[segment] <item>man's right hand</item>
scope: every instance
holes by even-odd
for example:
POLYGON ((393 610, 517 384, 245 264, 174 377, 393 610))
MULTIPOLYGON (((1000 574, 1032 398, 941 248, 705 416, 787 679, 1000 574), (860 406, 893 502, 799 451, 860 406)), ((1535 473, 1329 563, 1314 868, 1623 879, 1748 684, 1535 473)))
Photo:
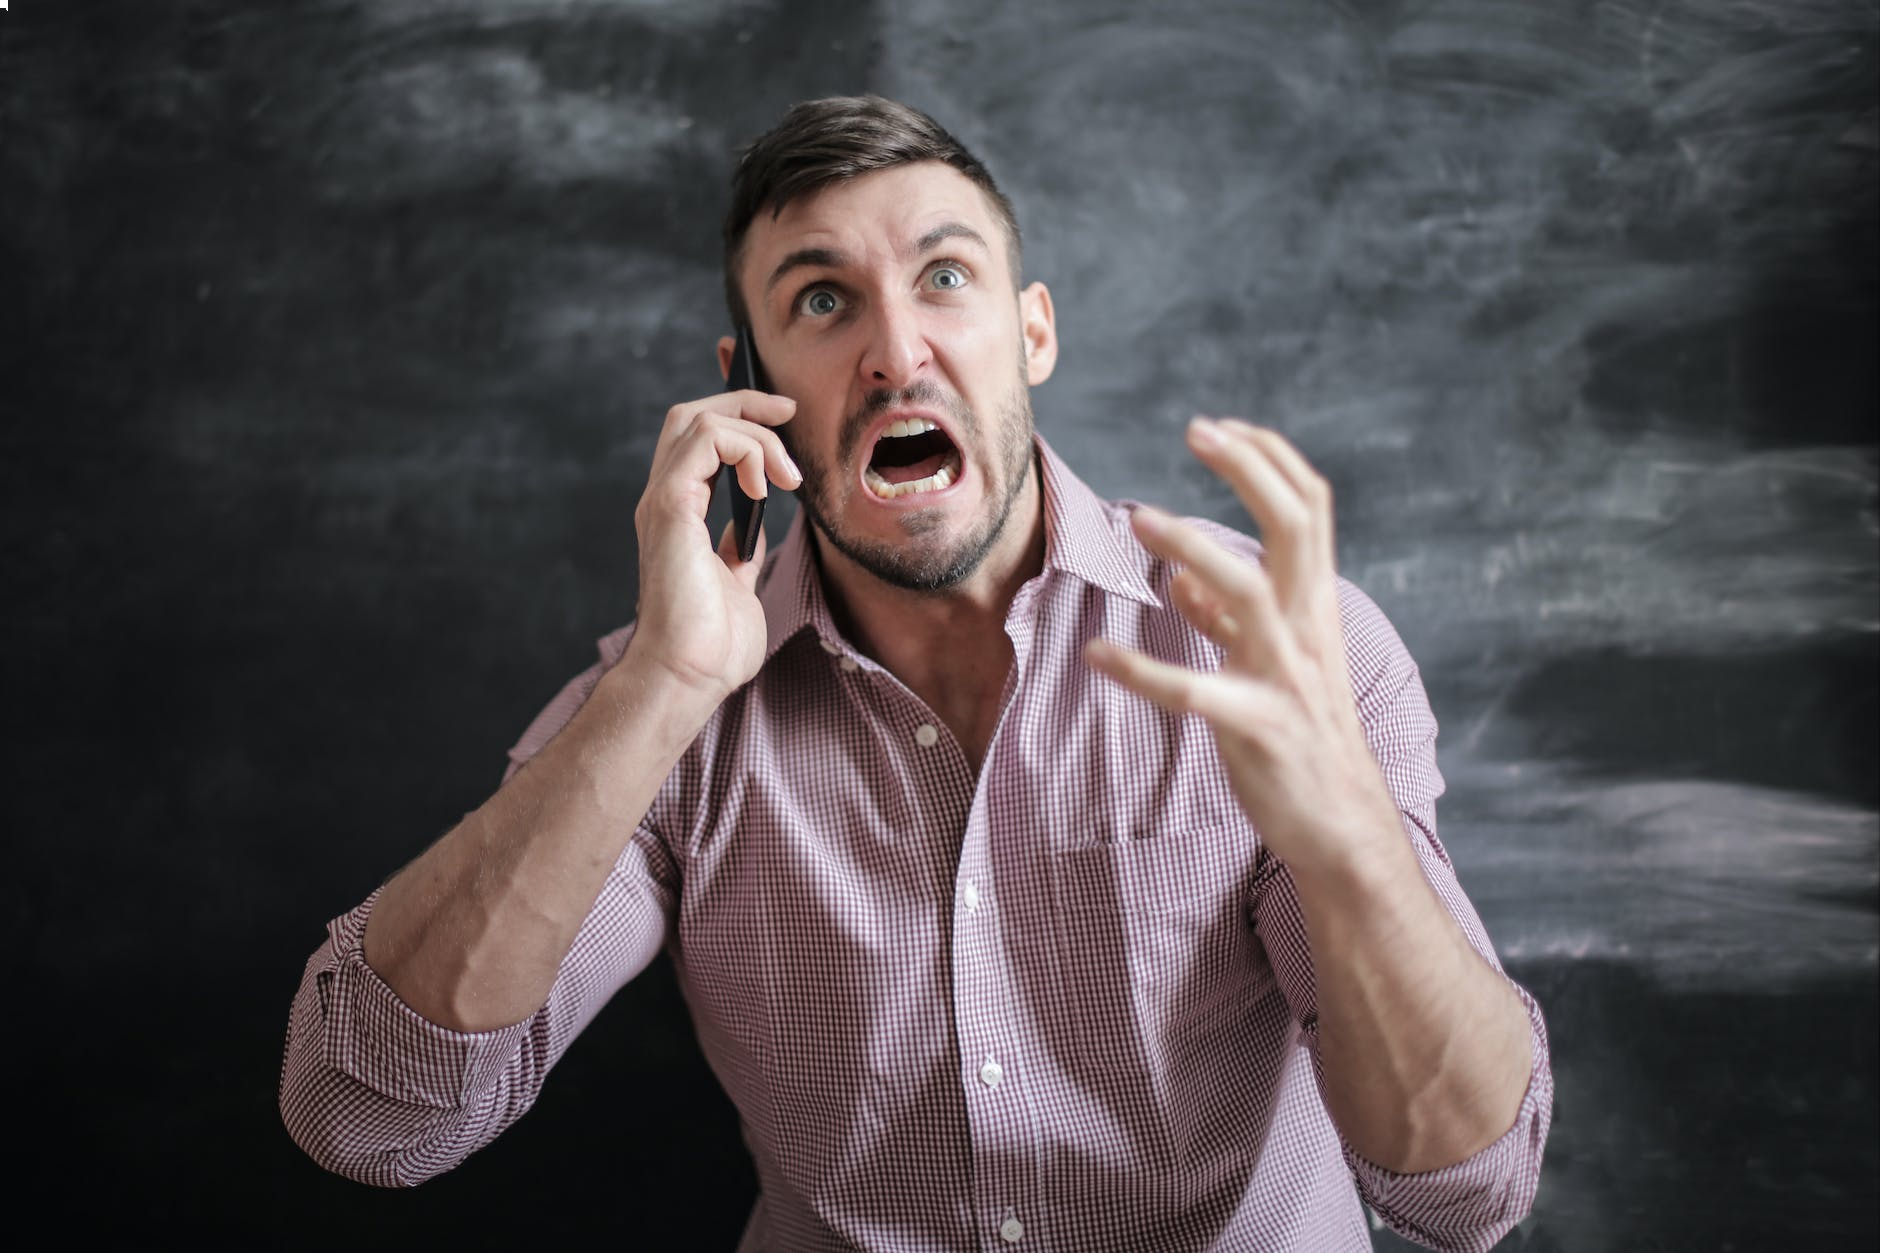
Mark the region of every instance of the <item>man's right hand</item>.
POLYGON ((802 476, 773 429, 794 416, 796 403, 787 397, 743 389, 677 405, 668 411, 654 455, 646 489, 633 515, 639 544, 639 593, 635 632, 622 663, 652 668, 698 697, 707 713, 757 672, 763 657, 766 624, 754 590, 765 552, 762 536, 752 562, 740 562, 730 526, 714 549, 706 521, 720 467, 733 471, 747 496, 764 498, 769 482, 790 490, 800 485, 802 476))

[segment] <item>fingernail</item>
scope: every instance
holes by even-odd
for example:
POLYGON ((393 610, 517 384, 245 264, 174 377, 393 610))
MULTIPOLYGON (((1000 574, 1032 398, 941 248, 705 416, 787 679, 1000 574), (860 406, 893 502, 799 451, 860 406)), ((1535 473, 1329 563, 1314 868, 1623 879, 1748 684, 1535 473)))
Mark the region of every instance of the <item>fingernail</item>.
POLYGON ((1220 447, 1222 443, 1221 435, 1212 420, 1202 416, 1195 416, 1188 425, 1188 436, 1193 443, 1204 449, 1215 449, 1220 447))
POLYGON ((1160 511, 1151 506, 1141 505, 1134 511, 1133 518, 1136 523, 1141 529, 1152 532, 1161 530, 1164 525, 1165 520, 1160 511))

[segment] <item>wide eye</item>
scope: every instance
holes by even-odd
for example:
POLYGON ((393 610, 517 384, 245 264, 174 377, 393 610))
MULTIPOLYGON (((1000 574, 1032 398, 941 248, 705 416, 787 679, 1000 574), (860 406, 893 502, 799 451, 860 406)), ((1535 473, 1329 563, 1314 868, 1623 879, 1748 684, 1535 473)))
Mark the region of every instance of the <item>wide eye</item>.
POLYGON ((812 317, 827 317, 839 311, 843 305, 840 298, 832 291, 827 288, 817 287, 806 292, 799 298, 797 308, 799 313, 812 317))
POLYGON ((964 287, 968 281, 965 271, 954 264, 946 264, 936 267, 929 272, 929 281, 935 288, 943 290, 955 290, 964 287))

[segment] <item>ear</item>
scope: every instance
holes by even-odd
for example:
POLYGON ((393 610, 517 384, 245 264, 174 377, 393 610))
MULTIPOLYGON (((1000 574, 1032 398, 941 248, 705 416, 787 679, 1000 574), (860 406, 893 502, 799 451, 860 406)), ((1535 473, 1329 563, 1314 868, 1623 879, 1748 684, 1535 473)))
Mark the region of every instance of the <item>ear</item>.
POLYGON ((728 382, 730 366, 736 346, 736 340, 730 336, 724 336, 717 341, 717 355, 721 378, 728 382))
POLYGON ((1047 287, 1041 282, 1034 282, 1019 293, 1019 310, 1026 376, 1029 386, 1037 386, 1048 380, 1054 370, 1058 349, 1053 306, 1047 287))

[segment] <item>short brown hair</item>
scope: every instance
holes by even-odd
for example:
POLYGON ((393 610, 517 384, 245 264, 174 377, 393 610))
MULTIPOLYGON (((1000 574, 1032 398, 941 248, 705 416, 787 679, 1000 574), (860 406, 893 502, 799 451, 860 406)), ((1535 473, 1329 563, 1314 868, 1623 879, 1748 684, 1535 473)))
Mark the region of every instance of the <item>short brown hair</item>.
POLYGON ((928 115, 906 105, 871 94, 804 101, 792 107, 775 127, 745 147, 734 175, 731 203, 723 224, 725 295, 734 324, 746 324, 750 316, 737 281, 743 247, 751 221, 767 206, 774 218, 791 199, 813 193, 832 183, 903 164, 938 160, 959 171, 983 191, 1007 233, 1009 269, 1016 289, 1021 261, 1021 233, 1013 209, 983 164, 928 115))

